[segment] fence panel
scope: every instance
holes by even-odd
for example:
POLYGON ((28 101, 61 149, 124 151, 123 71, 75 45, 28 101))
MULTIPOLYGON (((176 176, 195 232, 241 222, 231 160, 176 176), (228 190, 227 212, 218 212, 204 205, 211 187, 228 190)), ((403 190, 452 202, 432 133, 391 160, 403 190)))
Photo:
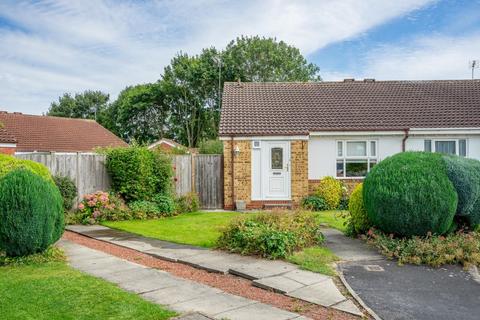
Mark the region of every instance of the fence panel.
POLYGON ((220 155, 197 155, 194 157, 195 169, 194 167, 195 172, 194 176, 195 180, 195 189, 199 196, 201 207, 207 209, 212 209, 223 208, 223 157, 220 155))
POLYGON ((184 195, 192 191, 192 159, 190 155, 178 155, 173 158, 173 163, 175 170, 175 191, 178 196, 184 195))
POLYGON ((105 156, 96 154, 86 153, 30 153, 26 154, 18 154, 14 156, 20 159, 30 160, 41 163, 48 167, 52 175, 57 175, 66 176, 72 179, 75 183, 80 197, 85 194, 94 192, 100 190, 106 190, 110 189, 110 178, 107 172, 105 164, 105 156))

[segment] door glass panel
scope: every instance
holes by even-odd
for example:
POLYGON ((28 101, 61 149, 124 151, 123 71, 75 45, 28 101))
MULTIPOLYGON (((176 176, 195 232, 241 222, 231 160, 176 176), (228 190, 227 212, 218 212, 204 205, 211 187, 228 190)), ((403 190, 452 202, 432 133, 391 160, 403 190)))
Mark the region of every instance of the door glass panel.
POLYGON ((277 147, 271 149, 271 169, 278 170, 284 169, 283 168, 283 148, 277 147))
POLYGON ((354 156, 367 156, 367 145, 366 141, 353 141, 351 142, 347 142, 347 156, 351 157, 354 156))
POLYGON ((456 142, 454 141, 435 141, 435 151, 440 153, 449 154, 456 154, 456 142))

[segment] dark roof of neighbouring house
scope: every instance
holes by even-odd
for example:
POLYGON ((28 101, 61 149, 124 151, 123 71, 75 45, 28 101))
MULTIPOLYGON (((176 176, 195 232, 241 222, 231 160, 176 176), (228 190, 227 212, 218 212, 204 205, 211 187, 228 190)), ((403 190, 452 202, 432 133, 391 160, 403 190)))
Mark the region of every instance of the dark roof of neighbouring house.
POLYGON ((364 81, 289 83, 225 83, 220 125, 220 136, 237 135, 298 135, 316 131, 401 130, 409 128, 480 128, 480 80, 397 81, 371 81, 364 81))
POLYGON ((8 135, 14 139, 17 145, 16 151, 23 152, 37 151, 74 152, 89 152, 98 147, 115 147, 128 146, 125 142, 93 120, 76 119, 56 117, 32 115, 27 115, 19 113, 8 113, 4 111, 0 111, 0 122, 8 135))
POLYGON ((4 128, 2 123, 0 121, 0 143, 5 143, 12 144, 16 143, 16 139, 8 133, 6 129, 4 128))

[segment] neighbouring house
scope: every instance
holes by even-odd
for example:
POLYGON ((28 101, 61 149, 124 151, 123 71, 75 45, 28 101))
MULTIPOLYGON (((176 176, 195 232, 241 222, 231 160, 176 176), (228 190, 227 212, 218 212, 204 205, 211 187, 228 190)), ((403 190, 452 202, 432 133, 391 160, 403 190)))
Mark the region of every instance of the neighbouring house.
POLYGON ((102 147, 117 147, 128 146, 125 142, 93 120, 76 119, 46 116, 28 115, 16 112, 10 113, 0 110, 0 153, 9 154, 14 154, 36 152, 56 152, 63 153, 92 152, 95 148, 102 147))
POLYGON ((173 149, 182 149, 187 151, 187 153, 195 153, 195 150, 187 147, 170 139, 163 138, 159 140, 148 146, 148 149, 152 150, 157 149, 161 149, 159 150, 169 153, 167 152, 172 152, 173 149))
POLYGON ((359 182, 373 166, 383 159, 398 152, 414 150, 419 151, 439 152, 480 159, 480 80, 412 81, 376 81, 372 78, 361 81, 347 79, 341 82, 299 83, 225 83, 219 134, 224 142, 224 203, 226 209, 233 209, 237 202, 253 209, 277 205, 298 205, 301 199, 314 191, 321 177, 332 176, 342 180, 350 187, 359 182))

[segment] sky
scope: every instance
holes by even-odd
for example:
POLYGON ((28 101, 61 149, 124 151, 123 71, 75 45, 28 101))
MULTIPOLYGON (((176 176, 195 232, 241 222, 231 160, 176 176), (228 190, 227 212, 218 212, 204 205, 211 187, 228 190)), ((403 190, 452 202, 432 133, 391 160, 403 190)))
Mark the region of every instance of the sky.
MULTIPOLYGON (((202 48, 214 46, 221 50, 231 40, 241 35, 275 37, 299 48, 308 61, 317 64, 325 81, 337 81, 345 78, 395 80, 470 79, 469 60, 480 59, 480 0, 240 0, 141 1, 101 0, 64 0, 28 1, 0 0, 0 110, 14 111, 32 114, 42 114, 48 110, 50 103, 66 92, 74 94, 86 90, 100 90, 110 94, 113 100, 125 86, 156 81, 172 57, 180 51, 196 55, 202 48)), ((479 68, 475 78, 480 78, 479 68)))

